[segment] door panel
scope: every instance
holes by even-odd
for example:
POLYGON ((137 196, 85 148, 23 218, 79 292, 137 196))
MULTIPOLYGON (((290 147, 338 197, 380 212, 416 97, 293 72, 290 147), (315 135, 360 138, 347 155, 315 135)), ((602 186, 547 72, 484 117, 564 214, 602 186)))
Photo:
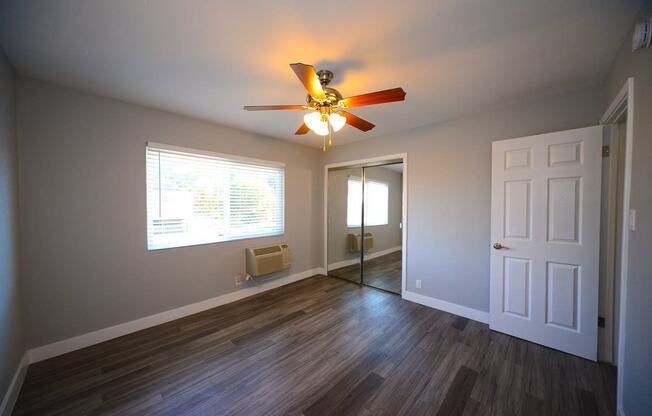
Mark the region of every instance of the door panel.
POLYGON ((505 152, 505 169, 525 168, 529 168, 531 165, 531 151, 530 147, 525 149, 521 149, 509 150, 505 152))
POLYGON ((529 318, 530 278, 530 261, 527 259, 504 257, 504 312, 522 317, 529 318))
POLYGON ((492 149, 492 215, 491 228, 492 244, 500 243, 491 253, 490 328, 590 359, 596 360, 597 342, 598 271, 599 246, 601 159, 602 127, 586 128, 494 142, 492 149))
POLYGON ((530 239, 530 224, 531 220, 530 209, 530 180, 512 181, 505 182, 505 216, 504 221, 505 227, 504 238, 530 239))
POLYGON ((575 265, 548 262, 546 281, 547 287, 546 295, 547 301, 547 310, 546 323, 573 330, 577 330, 577 308, 578 304, 579 266, 575 265))
POLYGON ((574 143, 563 143, 550 145, 548 148, 549 157, 548 158, 548 167, 557 167, 566 165, 579 164, 581 163, 581 158, 582 142, 576 142, 574 143))
POLYGON ((363 175, 362 167, 352 168, 328 169, 328 213, 327 248, 328 260, 327 269, 328 275, 337 277, 357 283, 361 283, 361 246, 359 236, 361 232, 362 208, 362 184, 361 179, 363 175))
POLYGON ((579 225, 581 222, 581 212, 579 208, 581 189, 580 177, 572 178, 554 178, 548 180, 548 242, 579 243, 579 225))
POLYGON ((363 222, 365 235, 368 235, 370 244, 366 245, 363 256, 363 265, 362 282, 367 285, 401 295, 402 287, 402 203, 403 163, 394 163, 378 166, 364 167, 364 213, 363 222))

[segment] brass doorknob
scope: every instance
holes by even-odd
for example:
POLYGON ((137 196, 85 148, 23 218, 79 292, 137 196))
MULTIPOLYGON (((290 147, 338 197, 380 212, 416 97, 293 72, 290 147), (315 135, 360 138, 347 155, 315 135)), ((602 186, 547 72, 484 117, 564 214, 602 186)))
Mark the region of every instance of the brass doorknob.
POLYGON ((494 243, 493 246, 494 249, 498 250, 503 249, 507 249, 508 247, 501 245, 503 244, 498 243, 494 243))

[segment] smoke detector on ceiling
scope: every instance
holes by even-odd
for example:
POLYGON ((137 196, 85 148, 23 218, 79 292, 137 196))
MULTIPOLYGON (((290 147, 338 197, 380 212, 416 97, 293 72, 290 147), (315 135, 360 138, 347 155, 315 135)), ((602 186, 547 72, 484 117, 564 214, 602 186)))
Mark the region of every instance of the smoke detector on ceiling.
POLYGON ((644 22, 637 23, 634 29, 632 41, 632 50, 635 51, 638 49, 649 48, 651 43, 652 37, 652 19, 646 19, 644 22))

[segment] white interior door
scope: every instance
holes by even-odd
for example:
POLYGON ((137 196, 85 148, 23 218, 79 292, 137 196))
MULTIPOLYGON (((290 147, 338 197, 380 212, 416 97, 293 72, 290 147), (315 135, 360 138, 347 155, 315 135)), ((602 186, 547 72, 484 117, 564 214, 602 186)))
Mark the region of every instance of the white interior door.
POLYGON ((596 361, 598 302, 602 126, 592 127, 493 142, 492 151, 492 175, 490 321, 491 329, 502 332, 596 361))

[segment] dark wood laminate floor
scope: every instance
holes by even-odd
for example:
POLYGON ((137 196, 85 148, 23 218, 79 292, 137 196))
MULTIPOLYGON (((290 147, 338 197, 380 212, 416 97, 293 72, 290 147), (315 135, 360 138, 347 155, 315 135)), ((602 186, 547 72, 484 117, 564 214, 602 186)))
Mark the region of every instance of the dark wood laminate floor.
POLYGON ((614 415, 615 371, 611 368, 491 331, 486 325, 402 300, 396 296, 329 277, 313 277, 269 292, 32 365, 13 414, 19 415, 408 415, 614 415))
MULTIPOLYGON (((401 280, 402 270, 402 251, 397 251, 392 253, 369 260, 365 260, 364 265, 364 280, 366 284, 385 290, 399 294, 401 293, 402 279, 401 280)), ((352 265, 333 270, 329 270, 329 275, 345 279, 356 283, 360 281, 360 264, 352 265)))

